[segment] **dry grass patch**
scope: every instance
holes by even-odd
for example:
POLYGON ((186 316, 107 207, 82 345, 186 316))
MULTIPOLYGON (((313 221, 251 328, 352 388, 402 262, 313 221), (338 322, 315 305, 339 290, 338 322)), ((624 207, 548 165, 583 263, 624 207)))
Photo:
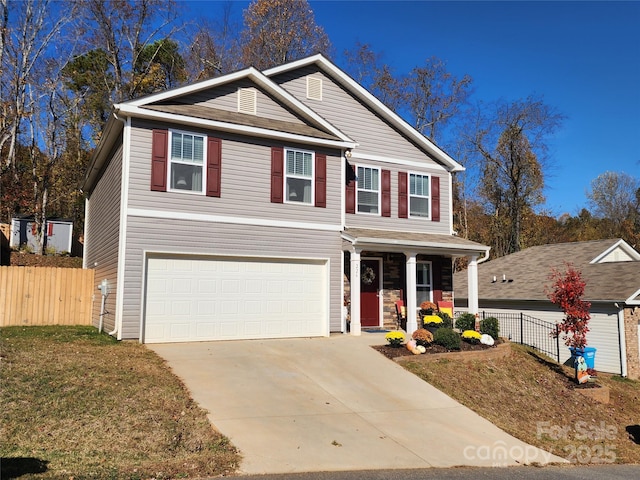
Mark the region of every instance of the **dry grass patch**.
POLYGON ((406 361, 403 366, 515 437, 576 463, 586 464, 601 463, 640 463, 640 382, 627 380, 611 375, 600 374, 598 382, 610 388, 610 404, 602 404, 587 398, 574 391, 571 369, 561 366, 530 349, 512 344, 512 354, 508 358, 493 361, 465 363, 443 360, 426 363, 406 361))
POLYGON ((11 474, 38 473, 33 478, 183 478, 220 475, 235 472, 239 462, 239 454, 225 437, 214 431, 206 417, 206 413, 193 402, 181 381, 170 372, 162 359, 142 345, 132 342, 119 342, 91 327, 10 327, 1 330, 2 378, 0 425, 2 468, 3 478, 11 474))

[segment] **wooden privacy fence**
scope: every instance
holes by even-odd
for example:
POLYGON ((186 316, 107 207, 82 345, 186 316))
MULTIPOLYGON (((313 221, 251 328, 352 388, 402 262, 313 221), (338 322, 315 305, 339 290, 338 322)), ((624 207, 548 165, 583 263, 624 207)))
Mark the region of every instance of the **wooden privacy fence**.
POLYGON ((91 325, 92 299, 94 284, 94 271, 76 268, 1 266, 0 271, 0 327, 7 326, 68 325, 91 325))

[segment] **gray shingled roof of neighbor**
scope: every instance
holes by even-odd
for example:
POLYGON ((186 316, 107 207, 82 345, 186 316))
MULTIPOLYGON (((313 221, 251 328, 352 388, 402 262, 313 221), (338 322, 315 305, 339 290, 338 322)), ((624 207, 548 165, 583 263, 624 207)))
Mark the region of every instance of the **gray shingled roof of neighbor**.
MULTIPOLYGON (((554 244, 537 246, 478 265, 479 300, 548 300, 546 290, 552 283, 549 277, 553 268, 564 271, 567 262, 580 270, 586 283, 584 299, 592 302, 605 301, 618 302, 626 300, 640 289, 640 261, 612 262, 590 264, 590 262, 619 241, 618 239, 603 240, 554 244), (492 282, 495 275, 497 282, 492 282), (504 274, 506 281, 502 281, 504 274)), ((455 298, 464 299, 468 298, 468 279, 466 270, 454 273, 454 290, 455 298)))

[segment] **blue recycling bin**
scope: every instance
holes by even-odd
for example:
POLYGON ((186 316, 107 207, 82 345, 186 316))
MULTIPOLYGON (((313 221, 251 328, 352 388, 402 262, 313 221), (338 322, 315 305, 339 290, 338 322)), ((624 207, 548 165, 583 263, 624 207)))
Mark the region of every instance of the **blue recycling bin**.
POLYGON ((592 347, 585 347, 581 349, 578 349, 571 347, 569 349, 571 352, 573 358, 581 356, 584 357, 585 362, 587 366, 587 368, 591 369, 595 369, 595 358, 596 348, 592 347))

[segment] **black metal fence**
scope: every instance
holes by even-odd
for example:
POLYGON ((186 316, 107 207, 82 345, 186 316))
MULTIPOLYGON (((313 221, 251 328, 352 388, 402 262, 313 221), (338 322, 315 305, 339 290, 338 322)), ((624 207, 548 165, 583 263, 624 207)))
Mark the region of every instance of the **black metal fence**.
POLYGON ((498 319, 500 327, 500 336, 507 338, 511 341, 532 347, 550 357, 555 359, 560 363, 560 339, 551 337, 551 332, 555 327, 555 323, 546 321, 521 313, 486 312, 482 311, 480 314, 482 319, 493 317, 498 319))

